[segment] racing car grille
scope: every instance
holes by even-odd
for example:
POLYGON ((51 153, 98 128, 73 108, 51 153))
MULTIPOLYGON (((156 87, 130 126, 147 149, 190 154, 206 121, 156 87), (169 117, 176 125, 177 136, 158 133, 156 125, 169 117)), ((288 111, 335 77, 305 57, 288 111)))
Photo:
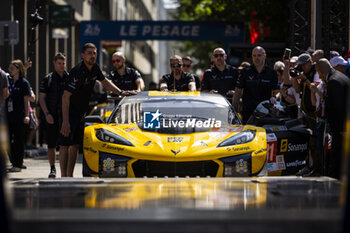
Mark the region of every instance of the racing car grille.
POLYGON ((146 160, 139 160, 132 164, 133 171, 136 177, 145 177, 143 176, 152 177, 156 176, 159 177, 165 177, 163 176, 173 177, 177 176, 180 177, 184 177, 188 176, 193 177, 199 176, 204 177, 209 176, 214 177, 216 176, 219 165, 212 161, 185 162, 165 162, 146 160))

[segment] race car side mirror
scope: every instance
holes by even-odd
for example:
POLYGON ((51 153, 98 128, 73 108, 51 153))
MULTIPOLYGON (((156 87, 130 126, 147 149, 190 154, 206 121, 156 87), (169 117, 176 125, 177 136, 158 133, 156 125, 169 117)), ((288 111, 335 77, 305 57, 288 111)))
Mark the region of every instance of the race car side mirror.
POLYGON ((100 116, 94 115, 90 115, 92 116, 86 116, 84 119, 84 123, 105 123, 100 116))

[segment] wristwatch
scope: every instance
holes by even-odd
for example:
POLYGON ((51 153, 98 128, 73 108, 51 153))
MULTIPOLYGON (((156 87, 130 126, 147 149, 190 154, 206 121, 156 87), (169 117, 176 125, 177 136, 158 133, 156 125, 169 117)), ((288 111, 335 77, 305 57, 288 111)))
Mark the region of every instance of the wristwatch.
POLYGON ((44 113, 46 117, 47 116, 49 115, 49 112, 46 112, 44 113))

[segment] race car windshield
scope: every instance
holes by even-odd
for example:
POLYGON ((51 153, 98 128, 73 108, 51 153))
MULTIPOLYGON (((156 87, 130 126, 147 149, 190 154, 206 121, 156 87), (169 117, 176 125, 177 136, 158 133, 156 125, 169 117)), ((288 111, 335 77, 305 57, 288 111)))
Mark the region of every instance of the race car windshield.
POLYGON ((142 101, 125 101, 118 109, 112 117, 110 123, 125 124, 136 123, 138 127, 144 130, 160 133, 185 134, 185 133, 202 132, 207 131, 214 127, 220 127, 225 124, 233 124, 238 123, 231 107, 226 103, 222 103, 197 99, 178 99, 151 98, 147 99, 142 99, 142 101))

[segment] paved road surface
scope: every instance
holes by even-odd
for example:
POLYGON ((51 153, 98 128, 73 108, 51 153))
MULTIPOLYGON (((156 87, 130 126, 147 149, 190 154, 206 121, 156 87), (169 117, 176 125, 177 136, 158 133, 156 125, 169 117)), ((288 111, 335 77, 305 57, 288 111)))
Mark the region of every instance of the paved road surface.
POLYGON ((342 210, 339 203, 341 183, 336 180, 325 177, 316 177, 304 178, 292 176, 288 177, 218 178, 135 178, 104 179, 94 178, 82 178, 81 154, 78 159, 74 173, 74 178, 60 178, 59 163, 57 159, 56 165, 58 173, 56 179, 48 179, 49 167, 47 157, 43 155, 32 158, 26 158, 24 163, 28 168, 16 173, 8 173, 9 183, 13 193, 12 220, 10 224, 14 232, 43 233, 80 232, 89 233, 112 232, 162 232, 166 233, 183 232, 191 233, 196 232, 206 233, 215 232, 267 232, 271 233, 284 232, 288 233, 301 232, 309 233, 316 232, 341 232, 342 210))
MULTIPOLYGON (((26 158, 24 159, 24 163, 27 167, 27 169, 22 169, 22 172, 8 173, 8 178, 12 179, 12 178, 16 179, 17 178, 48 178, 48 175, 50 171, 50 168, 47 156, 45 154, 44 150, 40 152, 40 154, 36 151, 32 151, 30 152, 34 152, 33 158, 26 158)), ((74 173, 73 177, 81 178, 82 176, 82 154, 79 154, 77 162, 75 166, 74 173)), ((56 164, 57 178, 61 177, 59 161, 59 159, 57 155, 56 164)), ((11 165, 9 161, 7 167, 10 169, 11 165)))

